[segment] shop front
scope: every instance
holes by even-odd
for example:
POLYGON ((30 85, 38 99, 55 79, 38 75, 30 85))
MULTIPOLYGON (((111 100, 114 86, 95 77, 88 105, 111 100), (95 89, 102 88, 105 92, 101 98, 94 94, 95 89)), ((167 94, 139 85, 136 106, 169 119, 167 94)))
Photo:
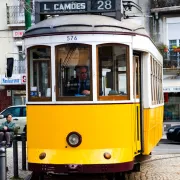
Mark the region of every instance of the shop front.
POLYGON ((180 77, 178 76, 173 76, 165 78, 164 79, 163 85, 164 99, 164 120, 165 130, 169 127, 175 125, 179 125, 180 123, 180 77))
POLYGON ((5 77, 5 75, 0 75, 0 87, 1 85, 0 93, 0 111, 1 111, 5 108, 12 105, 22 105, 26 104, 25 98, 26 96, 26 75, 24 74, 15 74, 10 78, 5 77))

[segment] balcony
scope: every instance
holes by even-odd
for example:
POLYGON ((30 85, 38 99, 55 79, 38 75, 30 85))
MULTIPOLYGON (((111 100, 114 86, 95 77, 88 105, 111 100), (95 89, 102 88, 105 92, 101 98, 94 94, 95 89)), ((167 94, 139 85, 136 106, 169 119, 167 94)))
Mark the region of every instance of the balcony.
POLYGON ((26 72, 26 65, 25 60, 14 60, 13 73, 14 74, 25 74, 26 72))
POLYGON ((180 6, 180 1, 178 0, 152 0, 152 8, 160 8, 169 7, 176 6, 180 6))
POLYGON ((174 13, 180 12, 180 1, 178 0, 152 0, 151 12, 154 13, 158 12, 161 13, 176 12, 174 13))
MULTIPOLYGON (((24 26, 25 26, 25 18, 24 7, 22 6, 6 6, 7 12, 7 25, 11 27, 24 26)), ((32 15, 31 18, 33 24, 35 20, 35 13, 33 9, 31 10, 32 15)))

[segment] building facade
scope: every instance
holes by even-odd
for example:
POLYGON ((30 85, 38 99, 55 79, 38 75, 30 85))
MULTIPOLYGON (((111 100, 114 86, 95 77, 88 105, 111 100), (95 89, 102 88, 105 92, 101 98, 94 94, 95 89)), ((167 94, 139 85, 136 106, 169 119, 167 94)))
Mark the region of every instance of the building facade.
MULTIPOLYGON (((0 3, 0 59, 0 111, 8 106, 13 105, 25 104, 25 95, 26 97, 25 91, 26 77, 25 58, 23 50, 23 42, 22 38, 24 31, 25 27, 24 8, 24 0, 2 0, 0 3), (13 73, 11 78, 7 78, 6 75, 7 62, 7 58, 13 58, 14 60, 13 73)), ((34 17, 32 16, 32 22, 34 17)), ((33 1, 32 6, 33 8, 33 1)))
POLYGON ((151 12, 153 16, 153 21, 152 36, 155 42, 159 47, 164 57, 164 66, 163 64, 164 70, 163 69, 164 76, 163 81, 164 99, 165 103, 164 110, 164 120, 165 128, 176 124, 180 124, 180 49, 178 48, 180 45, 180 35, 179 31, 180 27, 180 0, 152 0, 152 5, 151 12))

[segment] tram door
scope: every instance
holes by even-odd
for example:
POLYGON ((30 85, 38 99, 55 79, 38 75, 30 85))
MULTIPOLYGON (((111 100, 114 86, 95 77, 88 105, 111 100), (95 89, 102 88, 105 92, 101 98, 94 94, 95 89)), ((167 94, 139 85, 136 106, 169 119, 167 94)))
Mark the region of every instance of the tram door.
POLYGON ((133 88, 134 104, 134 143, 135 149, 134 147, 134 152, 136 155, 140 153, 141 149, 141 142, 140 123, 140 77, 141 73, 140 60, 140 56, 133 55, 133 74, 134 80, 133 78, 134 84, 133 88))

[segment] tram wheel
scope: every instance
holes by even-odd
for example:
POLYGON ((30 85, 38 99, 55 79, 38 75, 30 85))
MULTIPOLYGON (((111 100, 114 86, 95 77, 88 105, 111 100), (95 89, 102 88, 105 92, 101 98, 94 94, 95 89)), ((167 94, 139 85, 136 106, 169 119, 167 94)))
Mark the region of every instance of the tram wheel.
POLYGON ((125 177, 125 173, 123 172, 121 173, 116 173, 107 175, 107 179, 110 180, 125 180, 126 178, 125 177))
POLYGON ((44 180, 44 178, 45 174, 43 173, 37 173, 33 172, 31 178, 31 180, 44 180))

